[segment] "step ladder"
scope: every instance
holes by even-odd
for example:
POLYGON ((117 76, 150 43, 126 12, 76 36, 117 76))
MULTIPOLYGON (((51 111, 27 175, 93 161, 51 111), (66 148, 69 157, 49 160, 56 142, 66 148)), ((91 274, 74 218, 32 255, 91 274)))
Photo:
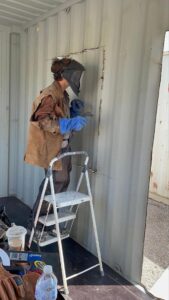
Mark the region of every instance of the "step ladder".
POLYGON ((39 247, 42 247, 53 243, 58 242, 58 246, 61 268, 64 290, 65 294, 69 294, 67 282, 68 280, 99 266, 102 277, 104 274, 99 243, 95 218, 90 184, 89 179, 88 168, 88 164, 89 158, 87 152, 83 151, 79 151, 77 152, 67 152, 55 158, 51 161, 48 169, 46 175, 42 192, 39 204, 36 215, 34 221, 34 225, 31 232, 29 240, 28 247, 30 248, 33 240, 37 243, 39 247), (76 274, 66 277, 66 273, 64 259, 62 244, 62 240, 69 237, 75 219, 77 215, 78 209, 80 204, 85 202, 89 202, 91 214, 95 240, 98 259, 98 263, 76 274), (81 172, 80 177, 78 181, 77 186, 75 191, 68 191, 60 193, 55 194, 54 190, 54 186, 52 172, 53 166, 55 162, 67 156, 75 156, 80 155, 85 157, 81 172), (44 200, 48 201, 47 211, 45 216, 40 216, 41 207, 44 200), (85 177, 86 181, 87 189, 87 194, 79 192, 83 177, 85 177), (42 225, 42 229, 40 233, 39 237, 34 240, 34 236, 36 235, 36 228, 39 221, 42 225), (45 226, 50 226, 54 225, 55 229, 53 234, 44 231, 45 226), (45 195, 46 189, 49 181, 51 191, 51 195, 45 195), (53 213, 48 213, 51 211, 51 207, 53 207, 53 213), (61 222, 63 227, 61 231, 60 227, 61 222), (67 209, 65 212, 65 207, 67 209))

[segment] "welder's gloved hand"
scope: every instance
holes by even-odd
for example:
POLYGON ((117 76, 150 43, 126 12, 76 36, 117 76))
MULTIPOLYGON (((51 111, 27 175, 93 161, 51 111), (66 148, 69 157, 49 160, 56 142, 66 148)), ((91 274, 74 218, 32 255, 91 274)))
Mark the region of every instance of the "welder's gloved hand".
POLYGON ((70 118, 71 119, 64 118, 60 118, 59 121, 59 125, 61 134, 70 133, 68 132, 75 131, 79 131, 84 127, 87 125, 87 119, 85 117, 77 116, 78 117, 70 118))
POLYGON ((72 118, 80 115, 84 113, 84 102, 82 100, 78 99, 75 99, 71 101, 70 112, 70 117, 72 118))

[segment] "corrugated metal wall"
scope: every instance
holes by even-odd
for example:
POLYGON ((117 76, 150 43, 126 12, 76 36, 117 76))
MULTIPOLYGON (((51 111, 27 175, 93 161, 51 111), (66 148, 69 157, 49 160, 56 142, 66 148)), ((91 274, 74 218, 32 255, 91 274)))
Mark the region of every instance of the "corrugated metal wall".
POLYGON ((19 98, 20 78, 20 71, 19 73, 20 65, 20 37, 18 33, 11 33, 10 40, 10 64, 9 68, 10 72, 10 98, 9 121, 9 159, 8 157, 9 165, 9 181, 8 183, 9 187, 9 191, 8 191, 10 195, 16 194, 17 178, 16 174, 17 174, 19 170, 18 167, 18 160, 19 138, 19 134, 18 129, 19 123, 19 115, 18 102, 19 98))
POLYGON ((150 196, 152 199, 164 201, 164 202, 169 204, 169 170, 167 166, 169 165, 169 138, 168 140, 169 134, 169 31, 166 35, 163 58, 162 67, 162 72, 160 89, 159 94, 157 115, 156 124, 155 135, 153 149, 152 164, 151 168, 150 189, 150 196))
MULTIPOLYGON (((32 206, 43 172, 31 166, 25 165, 22 160, 26 139, 26 134, 32 101, 40 89, 51 81, 49 70, 52 57, 56 55, 64 55, 77 52, 76 56, 88 65, 88 75, 86 79, 94 77, 92 71, 95 67, 97 76, 93 84, 98 87, 92 95, 92 88, 89 93, 87 85, 84 85, 83 95, 88 95, 87 102, 93 110, 92 101, 96 101, 97 105, 94 125, 96 129, 95 145, 89 143, 90 153, 95 149, 95 166, 98 172, 91 175, 96 215, 103 258, 110 266, 117 269, 130 279, 138 281, 141 277, 142 259, 149 179, 151 156, 157 104, 160 80, 162 53, 165 31, 169 29, 169 0, 147 0, 86 0, 41 22, 21 35, 21 79, 19 125, 18 169, 17 178, 17 196, 32 206), (97 94, 97 100, 92 97, 97 94), (96 52, 98 56, 98 61, 95 57, 96 52), (99 67, 95 64, 100 61, 99 67)), ((91 224, 88 213, 81 210, 79 218, 73 233, 73 237, 95 253, 91 231, 91 224)), ((93 138, 93 131, 88 132, 89 140, 93 138)))
POLYGON ((8 27, 2 26, 0 24, 0 119, 1 123, 0 130, 1 143, 0 148, 0 196, 7 196, 8 194, 8 173, 9 163, 8 159, 9 147, 9 49, 10 31, 8 27))

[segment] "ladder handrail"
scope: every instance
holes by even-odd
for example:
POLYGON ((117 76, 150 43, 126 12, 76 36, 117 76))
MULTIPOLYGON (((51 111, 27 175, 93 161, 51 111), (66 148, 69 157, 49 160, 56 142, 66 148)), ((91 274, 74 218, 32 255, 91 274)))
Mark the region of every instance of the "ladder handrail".
POLYGON ((86 157, 85 160, 84 165, 85 163, 86 167, 89 159, 88 153, 85 151, 76 151, 72 152, 66 152, 62 154, 61 154, 54 158, 50 161, 49 168, 52 168, 54 163, 57 161, 58 161, 63 158, 67 156, 83 155, 86 157))

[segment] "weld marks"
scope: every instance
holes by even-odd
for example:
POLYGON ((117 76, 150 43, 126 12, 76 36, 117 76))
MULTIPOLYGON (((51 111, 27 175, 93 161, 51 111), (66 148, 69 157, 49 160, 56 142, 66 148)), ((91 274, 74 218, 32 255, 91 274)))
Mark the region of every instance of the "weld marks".
POLYGON ((101 117, 102 103, 102 97, 100 100, 99 106, 99 110, 98 123, 98 137, 100 134, 100 129, 101 117))
POLYGON ((85 48, 80 51, 74 52, 69 53, 67 56, 76 55, 77 54, 81 54, 85 52, 87 52, 93 50, 98 50, 102 48, 103 47, 93 47, 91 48, 85 48))
MULTIPOLYGON (((105 49, 103 49, 103 54, 102 63, 103 61, 102 66, 102 70, 100 80, 101 78, 101 94, 102 96, 102 92, 104 83, 104 80, 105 66, 106 54, 105 49)), ((99 106, 98 125, 98 137, 100 134, 100 128, 101 118, 102 104, 103 100, 101 96, 99 106)))

